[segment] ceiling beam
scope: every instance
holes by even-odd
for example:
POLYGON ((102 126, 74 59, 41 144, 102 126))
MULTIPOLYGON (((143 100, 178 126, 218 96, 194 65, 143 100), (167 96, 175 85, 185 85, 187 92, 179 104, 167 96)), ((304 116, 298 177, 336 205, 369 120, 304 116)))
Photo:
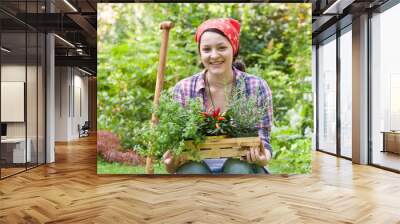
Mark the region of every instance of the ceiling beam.
POLYGON ((88 36, 90 37, 85 40, 92 46, 96 46, 97 31, 86 19, 86 18, 79 14, 72 13, 74 14, 67 14, 67 16, 83 29, 88 36))
POLYGON ((86 67, 92 70, 92 71, 96 71, 97 69, 97 59, 93 57, 87 56, 55 56, 55 65, 58 66, 67 66, 86 67))
POLYGON ((321 30, 330 26, 332 22, 329 22, 333 20, 334 20, 335 16, 320 16, 316 21, 312 23, 312 33, 315 33, 321 30))
POLYGON ((326 15, 327 14, 342 14, 345 8, 346 8, 354 2, 356 0, 336 0, 326 8, 322 14, 326 15))

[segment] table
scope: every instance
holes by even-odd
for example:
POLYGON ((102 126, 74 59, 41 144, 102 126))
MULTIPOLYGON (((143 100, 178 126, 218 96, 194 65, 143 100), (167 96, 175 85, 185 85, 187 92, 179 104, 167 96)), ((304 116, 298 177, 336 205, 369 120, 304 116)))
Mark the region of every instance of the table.
POLYGON ((1 139, 1 159, 6 161, 4 162, 7 163, 22 163, 31 162, 31 148, 32 142, 30 138, 27 138, 27 149, 25 153, 25 138, 7 138, 5 139, 1 139))
POLYGON ((380 133, 383 133, 383 151, 381 152, 390 152, 398 154, 400 154, 400 131, 384 131, 380 133))

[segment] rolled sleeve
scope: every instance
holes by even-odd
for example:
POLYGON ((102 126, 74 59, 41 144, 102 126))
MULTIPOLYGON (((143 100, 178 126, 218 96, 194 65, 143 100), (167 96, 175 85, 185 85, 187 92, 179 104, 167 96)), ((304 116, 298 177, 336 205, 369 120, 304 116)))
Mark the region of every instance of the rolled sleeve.
POLYGON ((186 104, 186 98, 184 90, 184 84, 181 80, 181 82, 178 82, 173 89, 173 95, 175 100, 179 102, 182 106, 185 106, 186 104))
POLYGON ((265 149, 268 149, 272 156, 272 148, 270 142, 270 135, 273 122, 273 111, 272 96, 272 92, 267 83, 265 80, 261 80, 259 86, 259 90, 257 96, 258 105, 259 107, 264 108, 265 114, 262 121, 259 126, 259 136, 265 149))
POLYGON ((270 143, 270 129, 268 128, 259 128, 258 130, 258 134, 262 144, 264 148, 264 149, 269 150, 269 151, 272 157, 272 147, 270 143))

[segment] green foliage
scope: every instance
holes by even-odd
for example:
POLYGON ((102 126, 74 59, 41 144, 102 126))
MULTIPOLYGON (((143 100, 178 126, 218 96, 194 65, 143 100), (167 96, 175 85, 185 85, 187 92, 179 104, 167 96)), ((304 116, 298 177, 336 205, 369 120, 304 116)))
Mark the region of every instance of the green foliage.
POLYGON ((306 138, 293 129, 280 129, 276 130, 272 133, 271 140, 272 147, 274 150, 274 159, 272 159, 268 166, 269 171, 272 173, 300 174, 309 173, 311 172, 311 155, 310 150, 311 146, 311 142, 310 138, 306 138))
POLYGON ((206 136, 225 135, 229 137, 257 136, 256 124, 260 122, 264 114, 265 109, 256 107, 256 99, 252 96, 247 97, 243 89, 239 88, 233 91, 234 93, 230 108, 225 115, 221 114, 219 108, 211 112, 202 112, 202 104, 199 99, 193 100, 189 100, 188 104, 184 107, 175 99, 172 90, 168 91, 164 91, 161 95, 158 106, 154 108, 155 113, 158 120, 157 125, 153 125, 147 122, 139 129, 137 128, 131 131, 137 134, 131 140, 130 148, 135 148, 141 155, 159 158, 169 149, 175 155, 179 155, 184 151, 190 153, 193 159, 199 159, 196 150, 192 151, 185 147, 184 141, 191 140, 196 144, 203 142, 206 136))
POLYGON ((258 105, 256 96, 246 96, 245 87, 244 82, 241 80, 239 85, 235 88, 233 90, 232 96, 229 102, 229 108, 227 112, 226 111, 227 116, 231 118, 233 127, 232 132, 228 133, 229 136, 236 137, 240 137, 257 136, 257 130, 256 126, 261 122, 263 117, 264 117, 267 105, 258 105))
POLYGON ((140 154, 147 156, 153 156, 159 158, 168 150, 170 150, 176 155, 180 154, 185 150, 184 141, 190 139, 197 143, 204 141, 204 135, 201 130, 201 125, 204 119, 201 113, 201 104, 199 100, 191 100, 186 107, 182 107, 179 102, 174 99, 172 91, 166 91, 161 94, 159 105, 155 111, 158 121, 157 125, 153 126, 150 122, 145 122, 145 125, 138 131, 133 131, 138 134, 132 139, 132 146, 139 151, 140 154))
MULTIPOLYGON (((109 130, 119 135, 123 148, 131 148, 136 137, 143 134, 138 127, 146 126, 150 127, 151 108, 155 85, 161 36, 158 23, 167 20, 174 22, 175 26, 170 32, 170 37, 164 87, 167 89, 175 85, 179 80, 199 72, 199 60, 194 35, 196 28, 206 19, 220 17, 231 17, 241 21, 240 51, 239 56, 247 65, 247 73, 256 75, 266 80, 273 93, 274 115, 274 125, 272 129, 271 140, 275 157, 268 167, 276 173, 282 172, 299 173, 311 171, 309 162, 313 116, 311 78, 311 4, 267 4, 263 3, 239 4, 197 4, 183 3, 153 4, 98 4, 98 124, 100 130, 109 130), (287 141, 286 135, 297 137, 287 141)), ((193 135, 196 129, 185 130, 186 136, 193 135)), ((156 139, 160 136, 147 136, 148 139, 156 139)))

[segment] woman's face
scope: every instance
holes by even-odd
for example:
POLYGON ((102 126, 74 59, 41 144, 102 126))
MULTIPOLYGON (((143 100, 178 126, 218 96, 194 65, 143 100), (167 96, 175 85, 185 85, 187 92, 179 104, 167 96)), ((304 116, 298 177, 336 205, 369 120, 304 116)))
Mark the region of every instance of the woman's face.
POLYGON ((231 45, 229 41, 223 36, 217 33, 207 31, 202 34, 200 44, 200 53, 201 61, 208 72, 214 75, 218 75, 223 74, 227 72, 232 69, 233 57, 233 50, 231 45))

